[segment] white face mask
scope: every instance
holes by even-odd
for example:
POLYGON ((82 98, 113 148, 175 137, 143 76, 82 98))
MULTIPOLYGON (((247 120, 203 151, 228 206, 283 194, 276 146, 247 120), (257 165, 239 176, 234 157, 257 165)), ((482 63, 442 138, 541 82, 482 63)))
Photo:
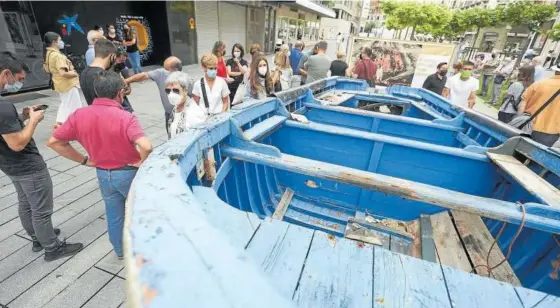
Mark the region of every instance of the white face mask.
POLYGON ((57 47, 60 49, 64 49, 65 44, 64 41, 61 40, 57 42, 57 47))
POLYGON ((104 30, 103 29, 99 29, 98 32, 102 34, 103 36, 104 34, 104 30))
POLYGON ((172 92, 168 94, 168 98, 170 103, 174 106, 175 106, 179 105, 182 101, 182 97, 178 94, 172 92))
POLYGON ((288 51, 287 54, 288 57, 290 57, 291 53, 291 51, 288 51))
POLYGON ((268 71, 268 70, 267 66, 263 66, 258 68, 258 72, 261 76, 265 76, 268 71))
POLYGON ((233 55, 234 53, 234 57, 239 58, 241 54, 240 52, 234 52, 233 55))

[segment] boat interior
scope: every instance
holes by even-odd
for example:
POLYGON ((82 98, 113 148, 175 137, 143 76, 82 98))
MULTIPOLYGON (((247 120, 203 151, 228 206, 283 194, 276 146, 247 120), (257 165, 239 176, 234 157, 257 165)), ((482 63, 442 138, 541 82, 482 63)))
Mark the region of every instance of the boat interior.
MULTIPOLYGON (((557 154, 519 137, 511 139, 499 147, 490 149, 477 146, 475 151, 394 136, 380 132, 373 133, 316 120, 322 118, 312 115, 306 122, 294 121, 281 101, 272 99, 256 103, 231 117, 229 124, 223 123, 208 133, 229 129, 231 134, 217 139, 190 160, 199 161, 210 152, 216 163, 215 177, 209 185, 196 167, 188 172, 187 182, 198 198, 214 204, 220 199, 220 204, 240 210, 261 219, 273 219, 290 223, 292 232, 308 232, 307 239, 319 231, 327 235, 320 245, 328 245, 344 239, 386 248, 391 251, 456 268, 512 284, 558 295, 558 267, 560 244, 553 233, 560 232, 560 196, 556 188, 560 183, 560 170, 543 168, 548 162, 559 159, 557 154), (197 186, 210 186, 216 193, 215 198, 207 189, 197 186)), ((311 242, 301 244, 302 257, 315 243, 311 242)), ((369 251, 363 256, 351 256, 358 259, 371 257, 369 251)))
POLYGON ((373 93, 355 80, 329 79, 279 94, 277 98, 242 103, 229 113, 213 117, 206 126, 193 129, 171 140, 151 155, 136 180, 134 196, 131 234, 124 235, 135 247, 136 260, 129 267, 140 270, 142 284, 155 285, 161 303, 174 299, 166 294, 188 293, 193 305, 214 300, 215 306, 255 304, 261 297, 269 307, 406 307, 559 307, 560 242, 555 234, 560 233, 560 174, 559 153, 521 137, 509 138, 516 133, 461 110, 448 109, 454 116, 443 116, 422 101, 373 93), (238 247, 266 274, 265 281, 249 267, 244 256, 232 254, 228 247, 238 247), (189 267, 176 266, 169 272, 167 264, 179 253, 189 260, 189 267), (182 275, 202 277, 191 287, 177 289, 184 280, 182 275), (345 97, 334 104, 324 102, 325 94, 345 97), (245 293, 253 282, 263 296, 245 293), (159 245, 177 244, 173 250, 158 249, 159 245), (138 262, 138 255, 150 256, 149 262, 138 262), (213 287, 212 280, 219 281, 219 290, 213 287), (361 108, 369 104, 379 104, 371 108, 361 108))

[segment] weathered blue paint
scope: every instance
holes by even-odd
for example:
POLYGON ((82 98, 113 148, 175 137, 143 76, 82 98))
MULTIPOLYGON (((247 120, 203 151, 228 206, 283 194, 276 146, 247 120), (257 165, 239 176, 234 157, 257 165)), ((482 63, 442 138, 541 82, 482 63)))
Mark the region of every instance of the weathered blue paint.
MULTIPOLYGON (((542 294, 464 273, 452 269, 340 238, 349 218, 385 214, 392 218, 414 218, 448 208, 482 215, 494 236, 504 220, 508 223, 498 245, 505 252, 523 217, 520 209, 514 202, 521 201, 527 210, 524 229, 513 247, 510 263, 524 286, 555 294, 559 293, 553 270, 560 248, 550 233, 560 233, 559 210, 537 202, 525 189, 486 158, 484 151, 474 152, 382 133, 383 121, 400 122, 391 117, 371 117, 365 130, 315 121, 305 125, 289 120, 290 106, 275 98, 262 101, 247 102, 245 108, 211 118, 207 126, 189 130, 155 150, 139 171, 128 202, 125 236, 125 250, 130 302, 133 307, 181 307, 185 304, 201 307, 291 307, 393 307, 398 305, 437 307, 521 307, 540 302, 542 294), (195 166, 209 147, 214 149, 218 177, 211 188, 200 187, 195 175, 195 166), (295 192, 282 222, 261 221, 256 215, 270 217, 287 187, 295 192)), ((493 151, 521 153, 532 160, 527 167, 538 173, 540 162, 549 167, 543 178, 556 184, 557 155, 523 139, 513 139, 493 151)), ((492 133, 485 133, 477 125, 464 126, 470 115, 466 112, 462 128, 457 128, 457 120, 424 122, 427 127, 464 134, 487 144, 492 133)), ((318 93, 328 87, 335 89, 342 80, 328 80, 311 90, 318 93)), ((303 114, 313 107, 300 100, 295 107, 303 114)), ((542 300, 548 308, 557 305, 558 298, 550 296, 542 300)), ((349 84, 360 95, 366 95, 355 81, 349 84)), ((402 250, 398 242, 391 240, 392 250, 402 250)), ((416 125, 419 118, 401 122, 416 125)), ((490 127, 483 122, 477 123, 484 129, 490 127)))

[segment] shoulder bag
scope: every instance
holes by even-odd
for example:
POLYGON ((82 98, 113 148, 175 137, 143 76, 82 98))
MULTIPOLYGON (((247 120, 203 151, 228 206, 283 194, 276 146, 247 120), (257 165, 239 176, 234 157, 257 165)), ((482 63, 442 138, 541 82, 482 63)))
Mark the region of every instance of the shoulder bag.
POLYGON ((204 77, 200 79, 201 89, 205 106, 208 114, 210 114, 209 107, 209 103, 208 99, 204 82, 204 77))

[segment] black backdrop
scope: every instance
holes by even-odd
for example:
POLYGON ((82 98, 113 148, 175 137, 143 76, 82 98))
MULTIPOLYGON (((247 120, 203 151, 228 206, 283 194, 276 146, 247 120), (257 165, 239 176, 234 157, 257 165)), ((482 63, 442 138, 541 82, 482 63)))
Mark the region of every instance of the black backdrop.
POLYGON ((84 55, 88 45, 86 33, 96 25, 101 25, 106 32, 105 26, 108 24, 115 24, 117 19, 122 15, 141 16, 149 22, 151 30, 152 48, 152 52, 146 61, 142 61, 142 65, 151 65, 156 64, 161 65, 164 59, 171 55, 167 21, 166 6, 166 2, 162 1, 114 1, 86 2, 78 1, 74 2, 58 1, 35 1, 30 3, 32 3, 34 14, 42 37, 47 31, 52 31, 61 34, 62 25, 57 22, 64 15, 71 17, 78 13, 77 23, 83 28, 83 34, 73 28, 69 36, 62 36, 64 42, 72 46, 68 49, 74 54, 84 55))

